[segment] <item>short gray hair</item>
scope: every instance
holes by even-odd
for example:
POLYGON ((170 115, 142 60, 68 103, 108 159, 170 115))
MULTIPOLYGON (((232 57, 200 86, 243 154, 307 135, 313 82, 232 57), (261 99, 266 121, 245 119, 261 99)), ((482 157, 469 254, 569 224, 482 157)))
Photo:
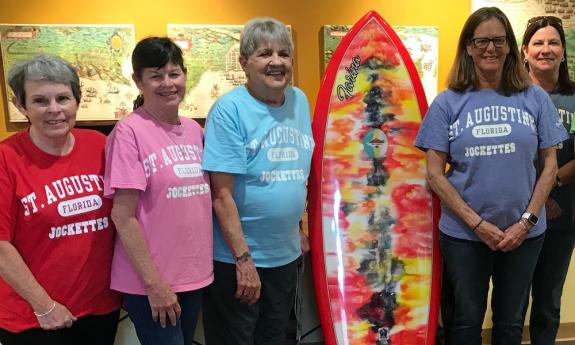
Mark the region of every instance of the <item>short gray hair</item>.
POLYGON ((244 27, 240 37, 240 56, 247 58, 252 55, 259 45, 265 42, 272 43, 276 43, 287 48, 291 54, 293 51, 293 44, 289 33, 286 26, 277 19, 269 17, 257 17, 247 22, 244 27))
POLYGON ((74 67, 68 61, 56 56, 43 54, 24 61, 18 62, 12 66, 8 74, 8 82, 17 99, 24 108, 26 107, 25 81, 48 81, 70 85, 74 97, 79 105, 81 94, 81 89, 78 75, 74 67))

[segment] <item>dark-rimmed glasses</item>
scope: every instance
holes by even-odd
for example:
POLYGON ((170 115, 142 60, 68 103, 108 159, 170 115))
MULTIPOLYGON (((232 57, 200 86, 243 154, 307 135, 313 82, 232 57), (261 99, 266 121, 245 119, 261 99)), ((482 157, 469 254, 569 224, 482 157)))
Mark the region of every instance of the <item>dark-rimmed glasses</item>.
POLYGON ((474 44, 476 48, 480 49, 484 49, 487 48, 490 42, 493 42, 494 46, 498 48, 500 48, 504 47, 507 41, 507 40, 506 36, 500 36, 491 38, 483 37, 479 37, 471 38, 470 41, 474 44))
POLYGON ((562 21, 560 18, 553 16, 537 16, 529 19, 527 23, 527 27, 529 27, 532 25, 545 20, 550 24, 556 24, 562 27, 562 21))

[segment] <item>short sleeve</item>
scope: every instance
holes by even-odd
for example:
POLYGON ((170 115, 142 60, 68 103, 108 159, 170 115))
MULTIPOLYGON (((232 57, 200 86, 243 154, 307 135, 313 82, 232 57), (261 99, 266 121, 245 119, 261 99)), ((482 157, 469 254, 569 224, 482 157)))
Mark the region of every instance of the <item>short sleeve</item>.
POLYGON ((564 126, 555 106, 547 93, 540 89, 541 94, 539 95, 541 107, 541 111, 537 122, 538 148, 543 149, 548 148, 561 142, 569 138, 564 126))
POLYGON ((141 160, 133 128, 128 125, 123 121, 120 121, 106 140, 106 160, 104 182, 104 196, 108 197, 112 197, 116 189, 134 189, 146 191, 147 181, 143 163, 141 160))
POLYGON ((443 98, 443 95, 439 95, 429 108, 421 124, 416 140, 416 146, 424 151, 428 149, 449 153, 449 145, 450 117, 448 113, 440 103, 443 98))
POLYGON ((1 147, 0 150, 0 225, 0 240, 10 241, 13 240, 16 221, 15 220, 18 211, 15 196, 15 187, 7 168, 6 156, 4 151, 5 147, 1 147))
POLYGON ((227 101, 225 105, 220 102, 216 102, 210 111, 207 118, 205 129, 205 137, 203 163, 203 169, 207 171, 231 173, 234 174, 245 174, 247 170, 246 143, 239 126, 238 113, 235 108, 235 104, 227 101))

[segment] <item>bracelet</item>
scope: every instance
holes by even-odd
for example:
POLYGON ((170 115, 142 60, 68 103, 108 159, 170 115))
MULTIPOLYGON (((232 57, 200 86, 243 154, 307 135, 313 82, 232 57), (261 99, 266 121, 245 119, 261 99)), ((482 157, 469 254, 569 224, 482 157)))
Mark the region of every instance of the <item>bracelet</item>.
POLYGON ((529 232, 529 229, 527 223, 526 225, 527 220, 526 220, 522 218, 523 219, 520 219, 518 223, 521 224, 526 232, 529 232))
POLYGON ((249 251, 245 251, 243 254, 235 258, 236 263, 239 263, 247 261, 250 257, 251 259, 251 253, 249 251))
POLYGON ((56 302, 54 301, 52 306, 51 307, 47 312, 40 314, 34 311, 33 312, 36 317, 41 317, 45 316, 49 314, 54 310, 56 306, 56 302))
POLYGON ((484 220, 485 219, 481 219, 476 226, 472 228, 472 231, 476 231, 477 228, 481 225, 484 220))

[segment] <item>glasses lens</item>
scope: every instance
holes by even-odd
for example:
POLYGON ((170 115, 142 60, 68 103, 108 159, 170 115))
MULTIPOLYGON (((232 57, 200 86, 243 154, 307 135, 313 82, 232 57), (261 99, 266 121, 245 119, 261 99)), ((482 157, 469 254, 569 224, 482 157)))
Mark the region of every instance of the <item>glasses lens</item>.
POLYGON ((505 45, 506 41, 506 37, 497 37, 492 39, 495 46, 498 47, 503 47, 505 45))
POLYGON ((490 40, 486 38, 477 38, 473 39, 473 42, 477 48, 484 48, 488 45, 490 40))

